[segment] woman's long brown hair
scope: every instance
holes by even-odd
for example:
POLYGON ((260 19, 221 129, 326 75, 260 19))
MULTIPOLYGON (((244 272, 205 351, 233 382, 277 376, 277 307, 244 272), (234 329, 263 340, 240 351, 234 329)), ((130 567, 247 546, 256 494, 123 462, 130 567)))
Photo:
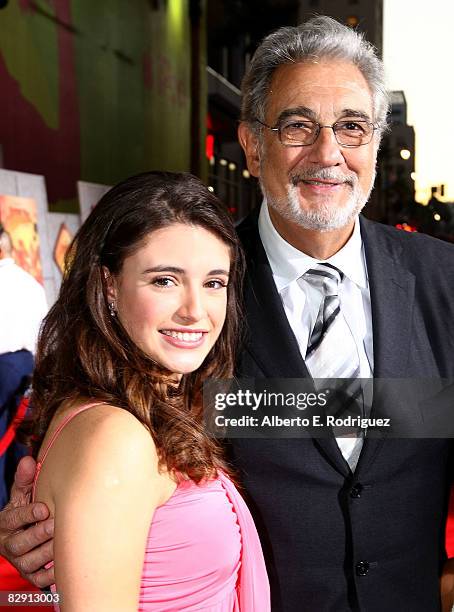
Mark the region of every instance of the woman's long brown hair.
POLYGON ((31 400, 34 416, 33 453, 35 457, 53 416, 63 402, 89 398, 121 407, 136 416, 149 430, 157 447, 162 467, 198 482, 220 468, 226 469, 217 443, 205 433, 203 425, 202 384, 206 378, 227 378, 232 375, 240 321, 239 300, 244 263, 242 255, 231 219, 222 204, 199 180, 188 174, 149 172, 128 179, 114 187, 100 200, 78 232, 67 254, 67 267, 58 298, 45 320, 39 338, 31 400), (103 266, 114 276, 120 272, 124 259, 136 251, 151 232, 174 223, 182 223, 202 227, 214 234, 229 247, 231 258, 226 320, 218 340, 198 370, 183 377, 177 389, 171 382, 169 374, 135 345, 117 318, 109 315, 103 266))

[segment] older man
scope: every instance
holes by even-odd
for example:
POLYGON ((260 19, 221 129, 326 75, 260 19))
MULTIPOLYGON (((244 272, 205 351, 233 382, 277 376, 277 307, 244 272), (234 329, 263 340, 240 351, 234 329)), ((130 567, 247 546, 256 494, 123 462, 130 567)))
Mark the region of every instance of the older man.
MULTIPOLYGON (((381 62, 357 33, 326 17, 318 17, 297 28, 282 28, 265 39, 256 52, 244 81, 243 120, 238 131, 251 173, 260 179, 265 201, 239 228, 249 260, 246 294, 249 334, 239 365, 239 373, 256 378, 298 377, 437 377, 454 375, 454 299, 454 247, 421 235, 411 236, 358 217, 373 186, 377 151, 386 120, 387 104, 381 62)), ((443 536, 453 444, 445 440, 390 440, 356 436, 348 438, 268 440, 233 440, 232 453, 244 482, 266 554, 272 588, 273 610, 281 612, 363 610, 369 612, 398 611, 427 612, 440 610, 439 578, 444 560, 443 536)), ((32 505, 4 513, 0 520, 2 549, 29 573, 49 560, 49 552, 27 551, 47 539, 43 524, 22 532, 25 522, 33 522, 32 505)), ((18 506, 28 494, 30 466, 23 465, 15 495, 18 506)), ((43 584, 50 577, 40 572, 37 579, 43 584)))
MULTIPOLYGON (((250 332, 239 370, 246 375, 261 378, 294 377, 328 377, 427 378, 454 375, 454 247, 423 236, 411 236, 357 217, 368 198, 374 182, 376 158, 388 108, 382 65, 371 47, 353 31, 321 16, 298 28, 283 28, 265 39, 254 56, 244 82, 243 117, 238 133, 252 174, 259 177, 265 200, 258 215, 249 217, 239 228, 248 257, 246 300, 250 332)), ((275 610, 296 611, 302 610, 433 611, 440 609, 438 578, 444 558, 443 538, 452 445, 450 441, 365 439, 361 437, 302 440, 233 441, 233 455, 242 472, 267 555, 275 610)))

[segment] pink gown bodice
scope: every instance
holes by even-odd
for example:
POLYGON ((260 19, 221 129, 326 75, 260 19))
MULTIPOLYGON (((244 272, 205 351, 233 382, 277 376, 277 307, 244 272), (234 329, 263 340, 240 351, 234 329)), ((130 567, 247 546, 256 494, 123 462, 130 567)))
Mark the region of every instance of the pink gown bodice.
MULTIPOLYGON (((141 581, 139 611, 168 612, 192 612, 198 610, 205 612, 266 612, 270 610, 268 581, 258 536, 247 506, 235 487, 225 474, 219 473, 217 477, 198 485, 189 480, 182 480, 168 501, 155 509, 147 539, 141 581)), ((37 479, 43 463, 55 439, 66 424, 79 413, 100 403, 83 405, 70 413, 58 427, 37 464, 33 492, 33 499, 37 479)))

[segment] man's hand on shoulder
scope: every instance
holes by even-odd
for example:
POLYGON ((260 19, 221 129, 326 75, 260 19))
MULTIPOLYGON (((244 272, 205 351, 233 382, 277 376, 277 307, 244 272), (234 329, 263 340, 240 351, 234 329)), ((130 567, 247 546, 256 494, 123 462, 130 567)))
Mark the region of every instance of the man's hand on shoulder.
POLYGON ((38 587, 48 586, 54 582, 53 568, 46 570, 41 568, 53 559, 53 519, 49 519, 49 512, 47 506, 41 503, 30 503, 31 494, 35 469, 35 461, 30 457, 24 457, 19 464, 16 473, 10 501, 0 513, 0 554, 8 560, 21 574, 25 578, 38 587))
POLYGON ((449 558, 446 562, 443 568, 443 571, 441 579, 441 592, 442 608, 442 612, 451 612, 453 608, 454 604, 454 558, 449 558))

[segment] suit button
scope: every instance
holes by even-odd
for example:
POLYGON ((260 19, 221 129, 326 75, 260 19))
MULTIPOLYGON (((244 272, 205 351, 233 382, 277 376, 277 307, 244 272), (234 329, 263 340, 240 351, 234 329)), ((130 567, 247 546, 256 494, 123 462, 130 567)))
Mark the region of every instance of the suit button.
POLYGON ((350 492, 350 496, 353 498, 360 498, 362 493, 363 487, 360 483, 356 483, 351 489, 350 492))
POLYGON ((356 575, 360 576, 364 576, 368 574, 369 570, 369 563, 366 561, 361 561, 357 563, 355 567, 356 575))

